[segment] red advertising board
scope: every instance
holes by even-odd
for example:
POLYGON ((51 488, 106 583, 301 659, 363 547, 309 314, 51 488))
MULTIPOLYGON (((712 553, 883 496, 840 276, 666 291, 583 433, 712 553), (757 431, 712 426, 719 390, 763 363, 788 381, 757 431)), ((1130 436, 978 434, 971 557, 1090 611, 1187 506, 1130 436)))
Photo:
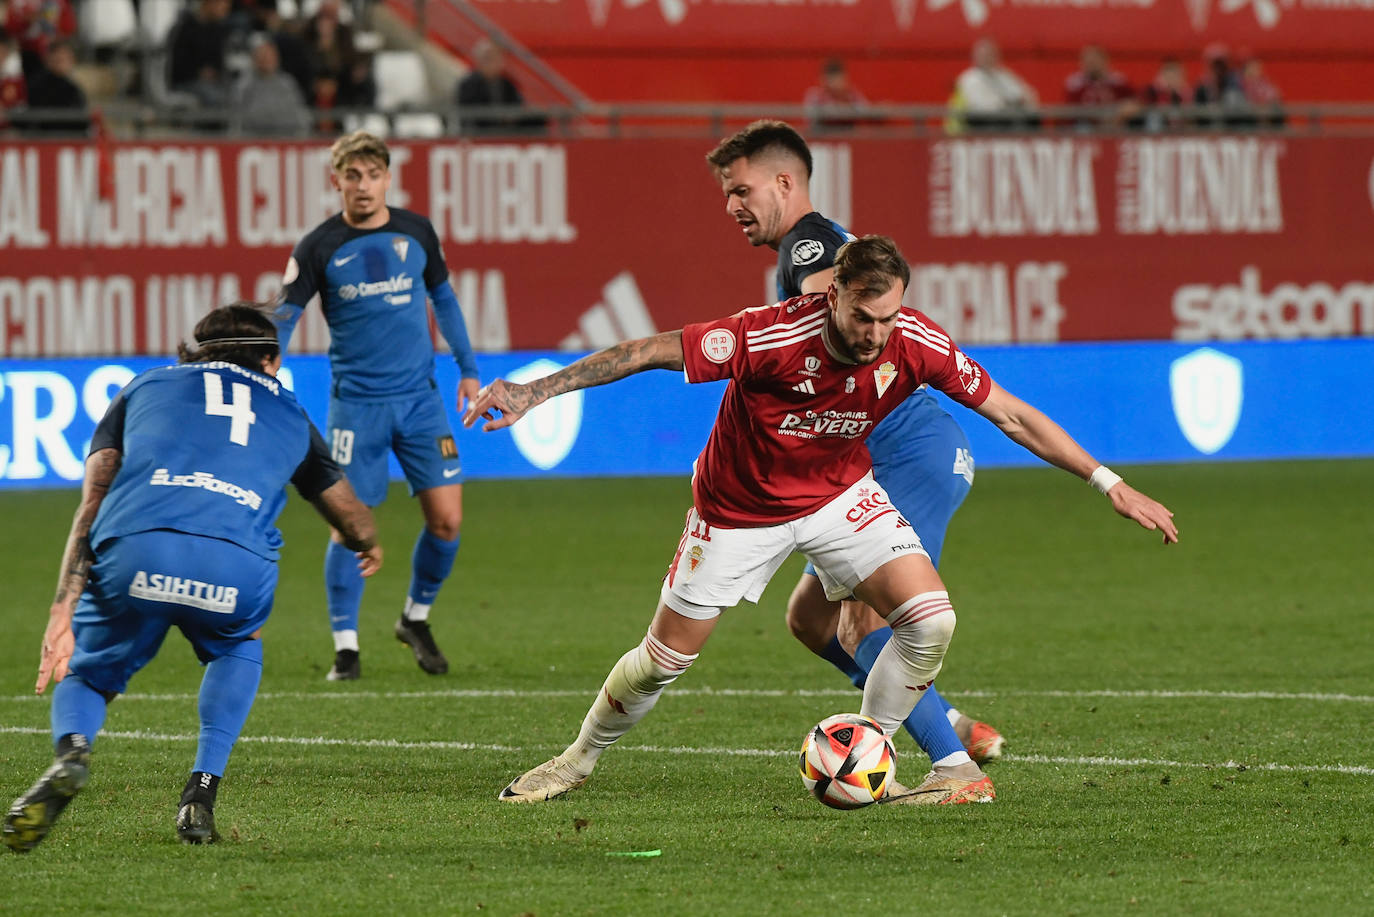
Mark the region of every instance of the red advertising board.
MULTIPOLYGON (((1191 82, 1203 76, 1202 50, 1215 42, 1227 45, 1235 58, 1257 54, 1272 82, 1289 101, 1367 101, 1374 76, 1374 0, 475 0, 474 6, 589 97, 600 102, 799 102, 805 89, 817 81, 820 61, 835 56, 847 61, 853 81, 872 102, 944 104, 959 73, 968 66, 970 46, 979 38, 992 37, 1001 45, 1006 63, 1036 89, 1044 103, 1063 102, 1065 78, 1077 70, 1080 50, 1089 43, 1103 46, 1133 87, 1149 85, 1166 55, 1181 59, 1191 82)), ((477 33, 451 0, 385 0, 394 12, 413 21, 422 3, 431 36, 464 54, 477 33)), ((525 86, 536 103, 555 101, 532 79, 525 86)))
MULTIPOLYGON (((1321 337, 1374 334, 1374 269, 1367 252, 1374 231, 1374 137, 1150 136, 1119 138, 1053 137, 817 142, 813 196, 819 209, 856 230, 894 235, 914 265, 909 298, 967 343, 1085 340, 1321 337)), ((474 339, 482 349, 588 347, 671 328, 767 301, 773 251, 747 246, 702 159, 709 140, 605 140, 548 143, 412 143, 393 146, 393 203, 426 213, 436 225, 474 339)), ((0 147, 0 356, 171 353, 207 307, 239 297, 271 298, 295 242, 336 208, 323 147, 288 143, 126 144, 112 150, 112 197, 102 199, 99 152, 91 146, 35 143, 0 147)), ((323 351, 328 333, 312 308, 292 348, 323 351)))
MULTIPOLYGON (((1366 0, 476 0, 475 6, 528 45, 540 50, 657 48, 718 50, 741 49, 827 49, 829 53, 853 54, 887 50, 920 51, 967 47, 979 36, 992 34, 1007 48, 1077 49, 1094 42, 1120 51, 1194 48, 1220 39, 1262 52, 1329 52, 1337 50, 1367 52, 1374 37, 1374 4, 1366 0)), ((390 0, 397 7, 411 6, 416 0, 390 0)), ((431 6, 440 7, 446 0, 427 0, 431 6)))

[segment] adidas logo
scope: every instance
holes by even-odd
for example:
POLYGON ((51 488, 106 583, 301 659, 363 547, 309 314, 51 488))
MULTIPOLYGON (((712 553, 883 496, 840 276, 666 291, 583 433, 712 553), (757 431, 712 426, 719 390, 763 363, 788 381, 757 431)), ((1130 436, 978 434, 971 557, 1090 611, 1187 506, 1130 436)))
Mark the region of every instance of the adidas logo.
POLYGON ((616 276, 603 286, 603 300, 582 314, 578 322, 579 330, 565 337, 558 347, 563 350, 582 350, 609 347, 622 341, 651 336, 658 331, 632 273, 625 271, 616 276))
POLYGON ((792 386, 792 390, 806 394, 816 394, 812 380, 807 379, 792 386))

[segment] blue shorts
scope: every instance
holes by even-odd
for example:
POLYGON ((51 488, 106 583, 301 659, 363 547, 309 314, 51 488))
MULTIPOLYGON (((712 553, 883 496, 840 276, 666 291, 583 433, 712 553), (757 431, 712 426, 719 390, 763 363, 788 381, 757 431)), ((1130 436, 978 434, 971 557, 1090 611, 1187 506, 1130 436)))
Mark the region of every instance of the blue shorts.
POLYGON ((443 400, 437 390, 429 390, 413 398, 398 401, 368 402, 333 398, 329 407, 327 440, 333 458, 345 471, 360 500, 369 506, 376 506, 385 499, 389 482, 388 453, 394 452, 409 484, 411 494, 439 486, 462 483, 461 464, 443 400))
POLYGON ((162 529, 115 538, 100 546, 87 588, 78 603, 73 620, 75 651, 68 669, 99 691, 122 693, 131 677, 155 656, 170 628, 175 624, 190 642, 202 664, 220 657, 235 645, 249 639, 265 623, 271 611, 277 576, 277 564, 232 542, 162 529))
MULTIPOLYGON (((905 404, 880 424, 868 441, 875 478, 887 492, 893 504, 915 529, 933 564, 938 567, 947 528, 954 514, 970 490, 974 473, 974 464, 968 439, 959 425, 929 394, 919 392, 912 395, 905 404)), ((808 563, 804 573, 815 575, 814 567, 808 563)))

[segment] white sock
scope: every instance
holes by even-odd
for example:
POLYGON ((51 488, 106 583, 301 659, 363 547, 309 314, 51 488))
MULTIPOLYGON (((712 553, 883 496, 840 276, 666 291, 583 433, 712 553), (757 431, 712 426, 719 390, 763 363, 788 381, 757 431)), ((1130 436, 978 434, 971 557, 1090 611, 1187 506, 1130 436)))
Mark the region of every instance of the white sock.
POLYGON ((578 738, 561 756, 582 774, 590 774, 602 752, 627 732, 652 709, 664 689, 686 670, 698 656, 675 652, 650 634, 617 661, 583 722, 578 738))
POLYGON ((403 612, 403 616, 406 620, 413 621, 423 621, 427 620, 432 605, 417 603, 407 596, 403 612))
POLYGON ((951 726, 953 727, 957 726, 958 721, 962 716, 961 712, 955 708, 951 707, 946 712, 946 716, 951 726))
POLYGON ((888 735, 893 735, 909 715, 923 692, 937 677, 954 630, 955 616, 946 591, 934 591, 915 596, 894 609, 886 618, 894 633, 876 660, 867 680, 861 712, 877 720, 888 735))
POLYGON ((358 651, 359 647, 357 630, 341 630, 333 632, 334 647, 336 652, 347 650, 358 651))
POLYGON ((932 766, 935 768, 946 767, 953 767, 972 762, 971 758, 966 751, 961 750, 950 754, 934 762, 932 766))

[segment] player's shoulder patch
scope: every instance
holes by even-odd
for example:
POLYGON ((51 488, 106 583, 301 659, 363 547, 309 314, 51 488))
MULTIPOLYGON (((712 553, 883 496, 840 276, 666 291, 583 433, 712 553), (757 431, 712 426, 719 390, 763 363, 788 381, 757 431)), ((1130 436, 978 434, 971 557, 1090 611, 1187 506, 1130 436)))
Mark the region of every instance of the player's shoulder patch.
POLYGON ((814 263, 824 255, 825 247, 823 243, 814 239, 801 239, 793 244, 790 251, 790 259, 795 266, 802 266, 814 263))
POLYGON ((726 328, 713 328, 705 333, 701 339, 701 350, 706 359, 718 364, 727 362, 733 355, 736 349, 737 343, 734 333, 726 328))

